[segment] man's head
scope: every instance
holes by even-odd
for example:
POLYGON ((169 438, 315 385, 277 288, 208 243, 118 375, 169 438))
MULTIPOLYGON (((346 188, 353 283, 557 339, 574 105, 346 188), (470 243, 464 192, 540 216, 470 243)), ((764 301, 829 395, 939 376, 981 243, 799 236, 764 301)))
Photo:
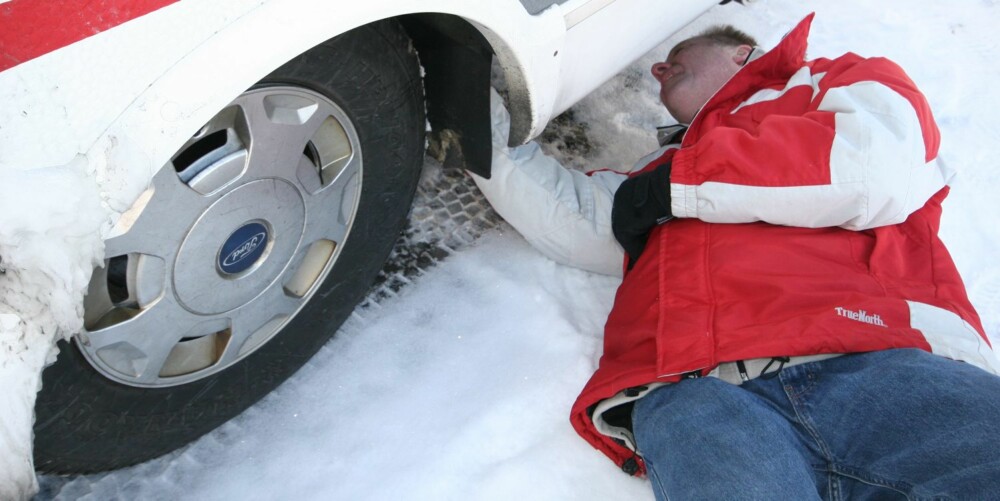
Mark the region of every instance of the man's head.
POLYGON ((650 70, 661 86, 660 98, 670 114, 681 123, 690 123, 697 112, 744 64, 756 42, 751 36, 731 26, 714 26, 696 36, 681 42, 672 49, 664 62, 655 63, 650 70))

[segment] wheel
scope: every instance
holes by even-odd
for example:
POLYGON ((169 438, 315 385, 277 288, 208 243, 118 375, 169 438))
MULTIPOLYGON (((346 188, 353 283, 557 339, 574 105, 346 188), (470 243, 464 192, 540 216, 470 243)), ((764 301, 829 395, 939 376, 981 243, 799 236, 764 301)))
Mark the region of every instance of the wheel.
POLYGON ((154 177, 151 187, 124 216, 107 240, 105 266, 95 271, 85 302, 85 331, 60 346, 58 361, 46 369, 36 405, 35 465, 44 472, 80 473, 119 468, 159 456, 193 440, 246 409, 301 367, 341 325, 373 282, 405 222, 420 171, 424 142, 424 108, 418 61, 403 30, 393 21, 370 24, 321 44, 278 69, 217 113, 154 177))

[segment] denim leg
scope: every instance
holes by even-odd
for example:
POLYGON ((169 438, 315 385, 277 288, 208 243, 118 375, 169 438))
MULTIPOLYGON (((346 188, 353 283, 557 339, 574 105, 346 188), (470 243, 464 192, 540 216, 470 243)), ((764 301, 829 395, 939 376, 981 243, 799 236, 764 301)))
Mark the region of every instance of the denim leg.
POLYGON ((913 349, 904 349, 854 355, 784 369, 780 378, 796 412, 828 454, 828 471, 838 477, 838 496, 849 499, 903 497, 914 499, 950 498, 959 499, 999 499, 1000 493, 1000 378, 972 366, 913 349))
POLYGON ((789 408, 785 410, 741 388, 714 378, 690 379, 656 389, 638 401, 633 410, 633 429, 640 452, 644 459, 657 499, 793 499, 798 500, 819 499, 812 463, 816 460, 801 436, 788 421, 789 408))

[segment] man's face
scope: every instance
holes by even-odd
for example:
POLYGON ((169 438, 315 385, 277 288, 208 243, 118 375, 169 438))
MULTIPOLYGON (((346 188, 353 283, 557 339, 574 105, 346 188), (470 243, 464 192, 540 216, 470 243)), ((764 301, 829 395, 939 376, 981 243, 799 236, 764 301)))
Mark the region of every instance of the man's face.
POLYGON ((739 70, 750 51, 750 46, 744 45, 735 47, 725 46, 703 38, 693 38, 680 43, 673 48, 665 61, 653 64, 650 71, 660 84, 660 99, 671 115, 681 123, 690 123, 699 109, 739 70))

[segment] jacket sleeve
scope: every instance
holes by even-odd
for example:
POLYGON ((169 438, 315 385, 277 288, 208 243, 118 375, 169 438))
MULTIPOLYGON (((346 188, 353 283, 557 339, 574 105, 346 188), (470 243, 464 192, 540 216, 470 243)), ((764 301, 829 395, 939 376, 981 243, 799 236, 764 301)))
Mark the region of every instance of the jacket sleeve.
POLYGON ((864 59, 851 54, 834 61, 822 72, 806 66, 797 72, 783 89, 765 89, 757 92, 720 122, 674 156, 671 183, 672 211, 676 217, 692 217, 719 223, 767 222, 773 224, 804 227, 838 227, 860 230, 902 222, 949 182, 952 174, 936 160, 940 134, 924 96, 898 66, 883 58, 864 59), (805 110, 789 114, 785 105, 805 110), (745 117, 743 123, 730 117, 745 117))
POLYGON ((509 117, 499 96, 492 92, 493 152, 491 178, 487 179, 470 173, 478 186, 497 212, 534 247, 548 257, 560 263, 590 271, 613 276, 621 276, 624 253, 612 234, 610 216, 614 193, 620 183, 627 178, 625 174, 609 171, 602 171, 589 175, 566 168, 553 158, 545 155, 535 142, 515 148, 508 148, 506 135, 509 128, 509 117))

